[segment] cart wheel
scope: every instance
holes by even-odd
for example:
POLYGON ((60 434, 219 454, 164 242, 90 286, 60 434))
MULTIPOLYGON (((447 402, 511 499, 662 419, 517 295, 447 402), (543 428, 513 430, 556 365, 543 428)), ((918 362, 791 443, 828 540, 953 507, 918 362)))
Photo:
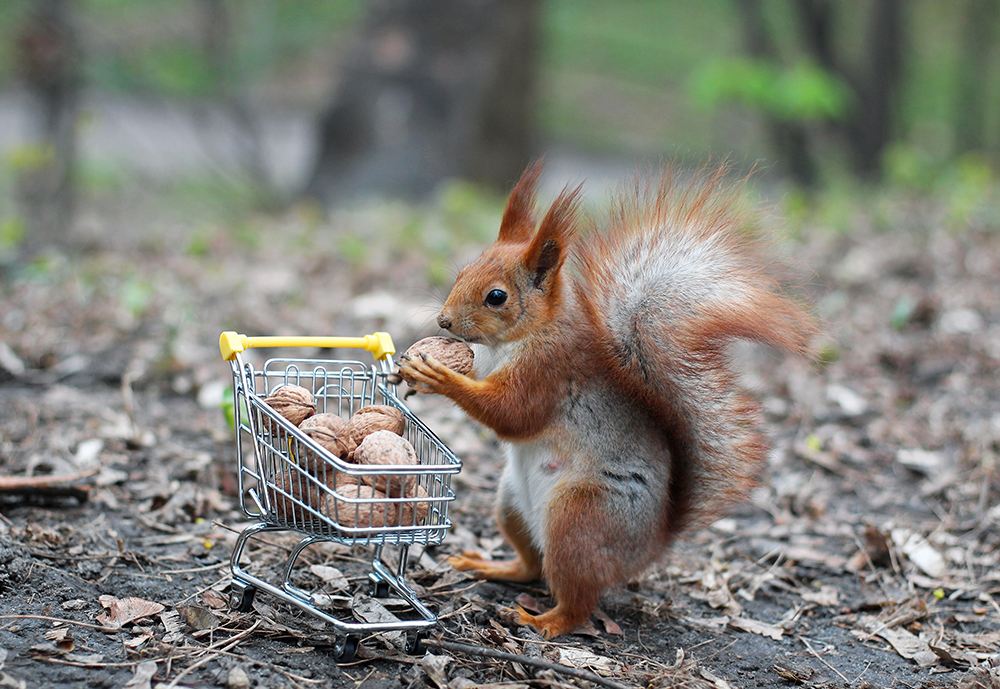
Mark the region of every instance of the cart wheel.
POLYGON ((247 612, 252 611, 256 588, 250 585, 234 580, 230 586, 229 606, 231 610, 242 612, 247 612))
POLYGON ((334 655, 336 663, 350 663, 355 659, 359 643, 358 636, 348 635, 338 639, 334 649, 334 655))
POLYGON ((389 585, 383 581, 370 581, 368 591, 370 597, 377 598, 384 598, 388 597, 390 589, 389 585))
POLYGON ((407 635, 405 647, 405 653, 409 655, 422 655, 425 653, 426 649, 422 642, 424 637, 424 632, 418 631, 407 635))

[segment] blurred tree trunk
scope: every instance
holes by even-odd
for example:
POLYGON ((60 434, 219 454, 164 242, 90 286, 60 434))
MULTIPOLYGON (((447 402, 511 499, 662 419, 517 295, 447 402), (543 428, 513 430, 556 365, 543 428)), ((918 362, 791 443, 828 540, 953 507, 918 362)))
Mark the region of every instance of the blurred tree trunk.
MULTIPOLYGON (((804 186, 814 186, 817 180, 817 168, 809 147, 809 136, 805 125, 765 114, 765 126, 769 140, 781 163, 798 183, 804 186)), ((741 13, 743 34, 746 51, 751 57, 775 63, 779 61, 779 55, 767 27, 760 0, 737 0, 737 5, 741 13)))
MULTIPOLYGON (((241 82, 238 68, 234 61, 235 54, 232 6, 227 0, 199 0, 202 17, 202 39, 203 49, 223 112, 234 135, 239 166, 261 198, 264 207, 272 207, 277 203, 278 193, 269 173, 263 141, 258 121, 241 82)), ((209 106, 205 108, 204 117, 210 117, 213 109, 209 106)))
POLYGON ((850 88, 854 96, 854 109, 846 120, 831 125, 844 139, 852 155, 855 171, 862 176, 876 176, 880 172, 882 155, 893 134, 893 110, 898 96, 903 66, 905 32, 902 0, 873 0, 862 60, 862 68, 856 72, 847 68, 837 56, 834 40, 836 3, 826 0, 791 0, 798 12, 800 37, 807 51, 820 67, 837 76, 850 88))
POLYGON ((861 176, 876 176, 880 172, 882 155, 891 138, 893 111, 902 74, 903 62, 904 36, 902 0, 874 0, 866 41, 867 53, 863 73, 853 82, 859 99, 855 117, 851 121, 852 134, 850 141, 853 146, 855 169, 861 176))
POLYGON ((70 0, 36 0, 18 34, 17 45, 17 66, 37 113, 31 120, 36 123, 35 140, 32 153, 25 156, 18 172, 18 195, 23 207, 28 233, 26 247, 29 252, 60 240, 71 223, 75 202, 74 171, 77 151, 76 124, 80 86, 81 51, 70 0))
POLYGON ((960 153, 984 149, 987 143, 987 104, 991 51, 994 45, 1000 8, 999 0, 967 0, 965 9, 956 78, 957 89, 955 114, 954 118, 956 151, 960 153))
POLYGON ((304 193, 326 202, 363 193, 418 196, 431 192, 442 179, 458 175, 501 188, 514 181, 532 155, 539 25, 539 0, 373 0, 335 92, 319 121, 316 158, 304 193))

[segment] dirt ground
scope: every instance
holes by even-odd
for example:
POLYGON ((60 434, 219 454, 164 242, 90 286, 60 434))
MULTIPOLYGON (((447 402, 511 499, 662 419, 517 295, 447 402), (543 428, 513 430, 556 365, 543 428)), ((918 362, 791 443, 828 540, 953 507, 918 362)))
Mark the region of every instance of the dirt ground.
MULTIPOLYGON (((678 544, 643 578, 608 594, 590 627, 550 643, 510 621, 506 608, 551 605, 544 585, 501 585, 474 581, 443 564, 448 553, 473 548, 502 558, 507 552, 489 515, 502 460, 498 444, 443 400, 413 397, 412 407, 464 461, 452 514, 454 526, 443 545, 412 553, 413 586, 443 618, 431 637, 516 654, 520 663, 434 648, 423 657, 402 654, 398 639, 367 638, 355 663, 335 665, 331 628, 261 593, 249 613, 228 610, 228 558, 237 532, 250 523, 238 509, 233 438, 218 405, 229 372, 214 348, 222 328, 251 333, 359 333, 386 327, 402 345, 428 333, 433 302, 422 258, 376 251, 359 264, 345 264, 334 228, 370 224, 367 215, 340 218, 320 232, 292 218, 260 232, 264 241, 238 243, 219 234, 195 251, 176 250, 185 240, 93 242, 80 253, 4 267, 0 316, 0 462, 3 475, 70 475, 86 495, 2 495, 0 508, 0 687, 153 687, 157 686, 360 687, 586 686, 533 660, 584 669, 621 686, 714 688, 845 687, 1000 687, 1000 234, 993 230, 944 231, 933 209, 912 201, 892 209, 910 231, 876 232, 862 213, 850 237, 813 228, 787 250, 827 331, 819 364, 784 360, 752 348, 734 353, 763 403, 774 448, 766 477, 750 505, 678 544), (267 239, 280 236, 289 249, 276 261, 267 239)), ((335 608, 363 589, 369 552, 326 543, 309 549, 294 580, 327 595, 335 608)), ((296 536, 271 534, 248 555, 264 569, 277 567, 296 536)))

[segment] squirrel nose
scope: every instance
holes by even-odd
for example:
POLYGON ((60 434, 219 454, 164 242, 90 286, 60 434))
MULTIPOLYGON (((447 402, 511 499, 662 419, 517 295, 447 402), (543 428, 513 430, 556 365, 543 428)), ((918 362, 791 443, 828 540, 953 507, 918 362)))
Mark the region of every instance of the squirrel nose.
POLYGON ((438 315, 437 320, 438 325, 443 329, 450 329, 452 325, 452 320, 448 316, 442 313, 438 315))

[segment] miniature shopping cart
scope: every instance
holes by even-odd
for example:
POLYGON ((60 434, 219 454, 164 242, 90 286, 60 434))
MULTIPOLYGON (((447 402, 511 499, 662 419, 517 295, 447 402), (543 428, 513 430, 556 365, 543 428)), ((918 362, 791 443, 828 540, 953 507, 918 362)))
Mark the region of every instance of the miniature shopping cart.
POLYGON ((394 346, 388 333, 376 333, 362 337, 251 337, 226 331, 220 337, 221 357, 231 363, 234 382, 234 409, 239 488, 243 512, 258 520, 239 535, 232 556, 231 607, 251 611, 255 592, 261 589, 331 624, 339 634, 335 652, 339 663, 352 660, 362 634, 394 630, 407 631, 407 651, 417 652, 423 630, 436 623, 438 617, 420 601, 405 579, 409 546, 440 544, 450 527, 449 506, 454 497, 450 479, 461 469, 460 461, 398 397, 388 378, 393 369, 394 346), (346 419, 363 406, 375 404, 395 406, 405 417, 404 436, 417 451, 417 465, 361 465, 344 461, 322 447, 265 403, 265 397, 286 383, 310 389, 318 412, 333 412, 346 419), (304 590, 291 581, 297 560, 309 546, 324 542, 373 547, 367 594, 374 598, 397 597, 407 609, 386 619, 364 620, 342 618, 323 604, 324 596, 304 590), (303 536, 287 557, 282 576, 269 581, 240 563, 247 541, 260 533, 292 530, 303 536), (289 358, 270 358, 259 371, 243 356, 246 349, 272 347, 351 348, 367 350, 376 359, 374 364, 348 360, 289 358), (418 488, 396 497, 370 497, 374 492, 360 494, 356 487, 376 473, 418 488), (385 545, 398 550, 398 564, 393 568, 382 558, 385 545))

